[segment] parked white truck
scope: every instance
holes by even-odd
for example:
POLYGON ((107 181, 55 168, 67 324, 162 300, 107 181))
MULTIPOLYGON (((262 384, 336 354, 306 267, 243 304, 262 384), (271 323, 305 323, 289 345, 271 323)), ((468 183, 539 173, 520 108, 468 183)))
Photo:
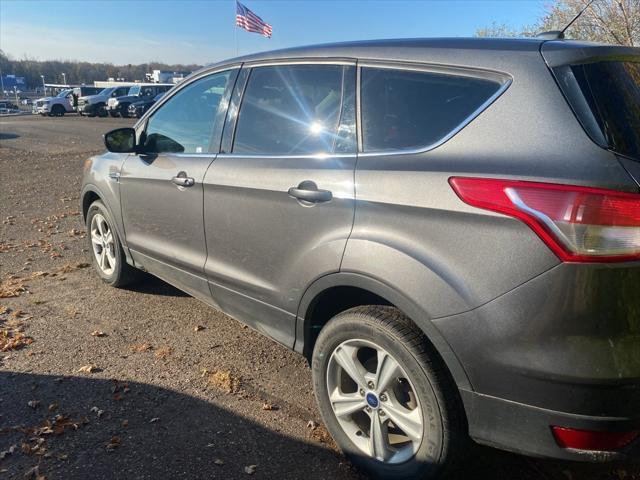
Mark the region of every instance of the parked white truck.
POLYGON ((37 100, 33 103, 33 112, 45 116, 62 116, 66 113, 74 113, 73 98, 73 89, 62 90, 56 97, 44 97, 37 100))

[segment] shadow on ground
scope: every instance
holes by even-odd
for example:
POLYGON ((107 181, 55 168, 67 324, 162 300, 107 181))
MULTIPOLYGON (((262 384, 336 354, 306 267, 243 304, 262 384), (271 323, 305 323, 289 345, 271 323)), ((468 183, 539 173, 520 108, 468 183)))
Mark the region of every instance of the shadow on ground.
POLYGON ((0 140, 6 140, 18 138, 21 136, 19 135, 14 133, 0 132, 0 140))
POLYGON ((31 478, 24 474, 39 464, 39 473, 49 479, 177 479, 248 478, 244 468, 256 464, 254 478, 282 478, 285 471, 288 478, 323 479, 358 478, 347 464, 332 451, 287 437, 210 403, 176 392, 146 384, 77 377, 58 377, 0 372, 0 452, 9 450, 13 444, 17 449, 0 461, 0 478, 31 478), (33 429, 47 426, 47 418, 54 433, 33 429), (41 452, 26 454, 29 449, 36 450, 40 444, 41 452), (35 398, 40 403, 28 405, 35 398), (55 419, 57 415, 64 416, 56 423, 55 419))

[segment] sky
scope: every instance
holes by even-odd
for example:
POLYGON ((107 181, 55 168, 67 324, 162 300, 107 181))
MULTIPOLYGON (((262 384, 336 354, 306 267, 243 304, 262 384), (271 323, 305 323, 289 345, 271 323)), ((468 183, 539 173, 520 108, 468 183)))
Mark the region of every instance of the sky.
POLYGON ((0 49, 15 58, 27 57, 42 60, 79 60, 123 64, 159 61, 171 64, 206 64, 243 54, 301 45, 363 39, 458 36, 473 36, 476 29, 488 26, 494 22, 507 24, 516 29, 533 22, 543 13, 545 0, 412 0, 247 0, 242 2, 273 27, 273 37, 269 39, 235 28, 235 0, 189 0, 103 1, 81 0, 71 1, 43 0, 38 1, 0 0, 0 49))

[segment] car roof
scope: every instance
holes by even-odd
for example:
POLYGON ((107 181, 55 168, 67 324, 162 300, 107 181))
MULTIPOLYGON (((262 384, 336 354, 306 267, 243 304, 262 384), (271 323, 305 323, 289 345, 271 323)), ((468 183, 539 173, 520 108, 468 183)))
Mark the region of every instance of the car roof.
POLYGON ((344 42, 304 46, 264 52, 233 58, 209 65, 196 72, 193 76, 234 64, 273 61, 292 59, 355 59, 377 61, 389 61, 454 65, 503 70, 516 60, 528 55, 540 60, 539 49, 544 40, 535 38, 471 38, 455 37, 453 38, 430 38, 388 39, 344 42))
MULTIPOLYGON (((207 66, 195 73, 201 73, 234 64, 273 61, 292 59, 351 59, 436 64, 495 70, 514 73, 532 61, 541 61, 540 51, 544 43, 562 44, 565 49, 582 49, 599 45, 588 42, 568 40, 552 41, 539 38, 474 38, 454 37, 452 38, 429 38, 387 39, 345 42, 303 46, 264 52, 233 58, 207 66)), ((607 46, 612 50, 620 47, 607 46)))

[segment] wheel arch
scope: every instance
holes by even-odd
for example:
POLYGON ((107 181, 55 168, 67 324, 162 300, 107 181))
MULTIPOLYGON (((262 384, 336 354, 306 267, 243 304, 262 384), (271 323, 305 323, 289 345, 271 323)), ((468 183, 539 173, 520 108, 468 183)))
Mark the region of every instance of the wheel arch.
POLYGON ((361 305, 386 305, 395 307, 410 319, 427 337, 446 365, 458 387, 467 390, 473 389, 462 365, 446 340, 424 312, 416 304, 392 287, 376 279, 361 274, 341 272, 324 276, 316 280, 305 292, 299 304, 296 323, 296 339, 294 349, 310 360, 317 336, 326 323, 334 316, 342 311, 361 305))

